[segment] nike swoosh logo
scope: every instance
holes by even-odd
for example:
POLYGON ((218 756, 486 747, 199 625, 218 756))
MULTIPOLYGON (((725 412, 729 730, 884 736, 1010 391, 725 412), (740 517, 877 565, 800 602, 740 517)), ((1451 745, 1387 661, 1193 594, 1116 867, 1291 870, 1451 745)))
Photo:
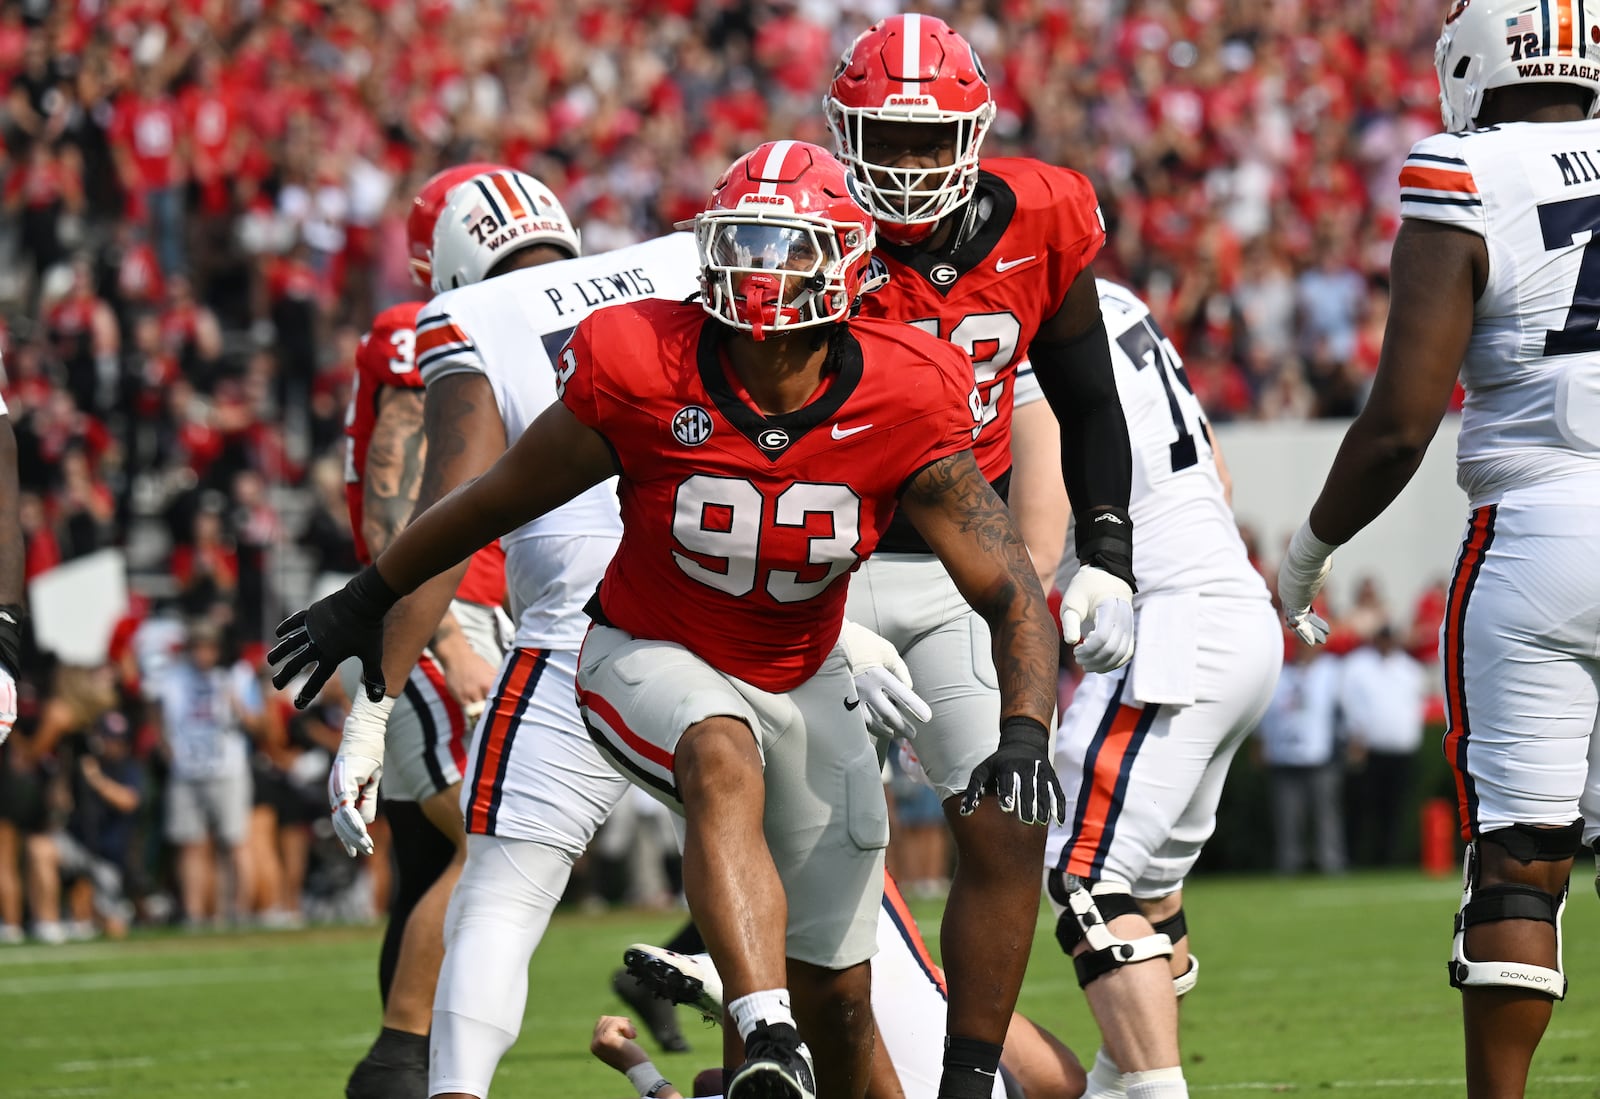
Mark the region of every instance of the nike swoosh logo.
POLYGON ((848 429, 842 429, 837 423, 833 425, 831 434, 834 440, 841 440, 871 428, 874 424, 870 424, 848 429))
POLYGON ((1001 274, 1013 268, 1031 261, 1037 258, 1035 254, 1013 260, 998 259, 995 265, 995 270, 1001 274))
POLYGON ((847 711, 852 711, 860 705, 860 699, 859 698, 852 700, 848 699, 844 701, 844 705, 847 711))

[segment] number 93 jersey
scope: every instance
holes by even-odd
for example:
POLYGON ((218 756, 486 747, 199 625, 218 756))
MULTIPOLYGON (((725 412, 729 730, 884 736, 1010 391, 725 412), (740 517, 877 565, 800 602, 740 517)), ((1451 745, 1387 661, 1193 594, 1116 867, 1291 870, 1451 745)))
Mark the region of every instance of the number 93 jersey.
POLYGON ((862 314, 910 323, 963 349, 971 358, 983 406, 984 422, 974 450, 984 476, 993 483, 1009 470, 1013 378, 1041 324, 1056 313, 1071 285, 1104 245, 1105 230, 1092 184, 1077 172, 1022 158, 985 158, 970 203, 978 222, 976 230, 933 252, 879 243, 874 255, 888 270, 889 283, 863 299, 862 314))
POLYGON ((606 621, 636 637, 678 643, 719 671, 771 692, 789 691, 813 676, 832 650, 841 629, 848 574, 872 552, 893 514, 902 487, 925 466, 971 447, 979 417, 967 358, 942 341, 900 323, 860 320, 835 330, 825 382, 802 409, 771 417, 757 412, 721 351, 727 331, 697 304, 650 301, 605 308, 581 322, 557 365, 562 400, 576 417, 607 439, 619 463, 623 538, 600 586, 599 602, 606 621))
POLYGON ((1466 395, 1458 446, 1458 481, 1475 507, 1497 502, 1508 489, 1577 474, 1600 474, 1600 120, 1559 123, 1517 123, 1471 132, 1435 135, 1416 144, 1400 172, 1402 216, 1450 225, 1482 236, 1489 252, 1488 281, 1475 306, 1474 326, 1460 376, 1466 395))

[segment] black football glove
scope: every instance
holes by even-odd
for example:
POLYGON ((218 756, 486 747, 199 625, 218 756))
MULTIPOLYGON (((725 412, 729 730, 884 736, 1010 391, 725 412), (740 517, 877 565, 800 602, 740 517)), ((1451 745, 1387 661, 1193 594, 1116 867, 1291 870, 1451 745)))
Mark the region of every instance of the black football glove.
POLYGON ((280 640, 267 656, 268 664, 277 666, 272 678, 275 688, 282 689, 308 666, 310 673, 295 700, 295 706, 303 710, 315 699, 326 682, 344 660, 354 656, 361 660, 364 687, 370 702, 381 702, 387 692, 382 669, 383 617, 400 598, 372 565, 368 566, 344 587, 281 622, 274 633, 280 640))
POLYGON ((975 768, 963 796, 960 812, 965 816, 974 812, 984 794, 995 794, 1002 812, 1015 814, 1023 824, 1048 825, 1052 819, 1064 824, 1066 801, 1049 755, 1049 732, 1040 722, 1027 717, 1015 716, 1002 721, 998 749, 975 768))

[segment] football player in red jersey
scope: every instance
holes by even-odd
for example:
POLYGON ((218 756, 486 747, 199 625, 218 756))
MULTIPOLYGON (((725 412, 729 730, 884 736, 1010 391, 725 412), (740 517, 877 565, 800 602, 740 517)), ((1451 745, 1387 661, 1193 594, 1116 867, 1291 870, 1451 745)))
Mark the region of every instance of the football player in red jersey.
MULTIPOLYGON (((460 871, 464 836, 459 800, 468 707, 482 704, 494 682, 495 615, 504 593, 503 553, 497 542, 476 553, 455 605, 432 638, 429 649, 405 675, 403 693, 389 720, 389 778, 384 790, 399 870, 380 959, 380 991, 385 1009, 380 1037, 352 1074, 346 1090, 350 1097, 426 1094, 427 1038, 442 949, 442 925, 449 898, 460 871)), ((407 302, 381 312, 360 344, 347 419, 346 497, 358 556, 367 564, 403 529, 418 495, 423 464, 423 381, 415 362, 415 322, 423 302, 407 302)), ((429 287, 429 257, 434 225, 452 188, 494 165, 470 164, 442 171, 428 180, 415 198, 407 223, 413 274, 423 288, 429 287)), ((342 767, 337 764, 329 782, 336 787, 342 767)))
POLYGON ((863 1096, 873 1048, 867 963, 873 949, 888 825, 876 760, 839 638, 848 574, 871 553, 897 507, 905 512, 991 627, 999 672, 1001 749, 969 793, 976 801, 987 787, 1025 819, 1042 823, 1059 812, 1060 785, 1023 744, 1044 740, 1054 701, 1057 637, 1031 564, 1003 505, 981 474, 969 448, 980 413, 967 358, 904 324, 852 318, 867 285, 874 226, 838 161, 816 146, 786 141, 762 145, 727 170, 695 224, 703 287, 701 303, 654 300, 604 308, 582 322, 557 362, 560 402, 549 407, 491 469, 423 514, 347 587, 283 622, 271 660, 280 687, 306 669, 305 698, 349 655, 362 658, 369 696, 383 688, 383 615, 402 597, 485 542, 619 474, 623 538, 591 605, 594 623, 578 665, 578 697, 590 734, 629 779, 685 814, 685 888, 724 982, 746 1058, 728 1082, 732 1099, 863 1096), (818 1052, 816 1077, 795 1021, 818 1052))
MULTIPOLYGON (((1077 518, 1077 551, 1084 564, 1063 596, 1063 630, 1071 643, 1090 627, 1076 654, 1085 669, 1108 672, 1129 660, 1133 646, 1129 440, 1090 263, 1106 239, 1091 183, 1075 172, 1024 159, 980 159, 980 146, 996 111, 983 68, 973 48, 939 18, 912 14, 885 18, 860 35, 842 57, 824 101, 829 127, 879 227, 876 260, 889 282, 863 302, 863 315, 904 321, 953 343, 972 356, 983 418, 973 447, 980 470, 1003 498, 1010 478, 1013 382, 1019 361, 1029 359, 1060 425, 1063 474, 1077 518)), ((996 692, 982 622, 959 598, 917 531, 897 522, 852 588, 848 614, 898 647, 935 716, 917 733, 916 753, 944 801, 961 856, 940 933, 950 990, 946 1068, 939 1095, 945 1099, 986 1096, 1025 969, 1038 905, 1044 837, 1009 820, 996 806, 969 814, 955 799, 995 747, 996 692)), ((1043 739, 1032 747, 1041 761, 1050 754, 1043 739)), ((1050 416, 1041 404, 1026 414, 1050 416)))

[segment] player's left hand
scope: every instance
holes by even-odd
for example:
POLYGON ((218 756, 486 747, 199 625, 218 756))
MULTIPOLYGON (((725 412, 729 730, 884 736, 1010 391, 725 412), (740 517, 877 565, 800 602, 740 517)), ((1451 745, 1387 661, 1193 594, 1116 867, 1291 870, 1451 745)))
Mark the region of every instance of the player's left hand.
POLYGON ((1132 657, 1135 645, 1135 618, 1132 603, 1133 591, 1126 581, 1093 565, 1081 565, 1061 596, 1061 620, 1063 636, 1073 646, 1077 662, 1087 672, 1103 673, 1118 669, 1132 657), (1090 629, 1086 636, 1082 630, 1086 623, 1090 629))
POLYGON ((1313 533, 1307 520, 1297 530, 1290 542, 1278 571, 1278 592, 1286 624, 1304 643, 1313 645, 1326 642, 1330 631, 1329 624, 1310 608, 1321 590, 1331 569, 1331 556, 1336 547, 1321 540, 1313 533))
POLYGON ((328 791, 333 828, 348 855, 373 854, 374 846, 366 826, 375 820, 379 783, 381 779, 387 722, 395 700, 386 697, 374 702, 363 694, 353 700, 344 724, 340 745, 328 778, 328 791))
POLYGON ((1065 823, 1066 800, 1049 755, 1049 733, 1038 721, 1024 717, 1012 717, 1003 721, 998 749, 975 768, 963 795, 960 811, 963 816, 973 814, 985 792, 995 794, 1002 812, 1015 814, 1023 824, 1048 825, 1053 818, 1056 823, 1065 823))
POLYGON ((860 702, 868 730, 874 736, 884 739, 896 737, 914 738, 918 730, 910 719, 926 722, 932 717, 930 706, 913 690, 911 674, 895 647, 888 641, 860 624, 846 620, 840 638, 860 702))

